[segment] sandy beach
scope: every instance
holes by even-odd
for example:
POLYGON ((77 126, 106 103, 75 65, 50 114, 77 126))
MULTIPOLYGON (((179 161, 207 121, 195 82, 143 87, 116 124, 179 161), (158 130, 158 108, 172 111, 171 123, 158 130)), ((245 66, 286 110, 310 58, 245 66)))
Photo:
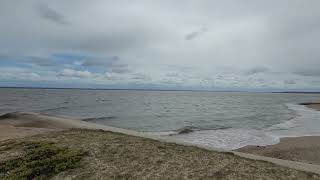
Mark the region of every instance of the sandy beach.
MULTIPOLYGON (((197 178, 226 179, 255 179, 259 178, 266 179, 300 179, 320 179, 319 175, 312 174, 311 172, 320 174, 320 166, 311 165, 256 156, 244 154, 238 154, 231 152, 223 152, 208 148, 200 148, 189 144, 185 144, 167 140, 159 140, 155 137, 147 138, 141 134, 136 132, 105 126, 98 125, 76 120, 54 117, 33 113, 10 113, 0 117, 0 149, 6 149, 7 144, 19 144, 31 141, 41 142, 45 141, 54 142, 58 147, 79 148, 89 151, 89 155, 85 159, 85 165, 80 168, 60 174, 56 175, 56 179, 97 179, 102 178, 116 179, 128 177, 135 177, 135 179, 155 177, 169 179, 175 179, 179 177, 183 177, 187 179, 197 178), (116 154, 111 155, 112 152, 116 154), (309 171, 308 173, 302 171, 309 171)), ((320 153, 317 153, 318 149, 314 148, 318 141, 318 137, 314 137, 312 141, 314 144, 306 142, 300 146, 309 149, 308 155, 298 156, 304 158, 283 158, 302 162, 315 163, 319 162, 319 158, 314 158, 320 153)), ((0 158, 0 162, 14 157, 21 150, 13 148, 9 151, 5 151, 0 158)), ((293 152, 289 145, 296 144, 298 140, 294 138, 281 142, 286 142, 282 146, 293 152)), ((286 153, 280 152, 281 156, 272 156, 270 157, 282 158, 286 153)), ((268 154, 263 154, 260 149, 258 154, 269 156, 268 154)), ((300 153, 305 155, 306 150, 300 153)), ((279 151, 271 151, 279 154, 279 151)), ((304 141, 300 138, 299 143, 304 141)))

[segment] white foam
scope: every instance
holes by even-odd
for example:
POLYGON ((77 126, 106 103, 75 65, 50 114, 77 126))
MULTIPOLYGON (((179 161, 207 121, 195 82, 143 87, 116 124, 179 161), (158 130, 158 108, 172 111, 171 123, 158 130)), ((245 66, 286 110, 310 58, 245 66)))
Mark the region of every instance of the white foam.
POLYGON ((161 131, 157 132, 143 132, 144 134, 156 136, 166 136, 178 134, 178 132, 176 131, 161 131))
POLYGON ((268 131, 273 132, 271 133, 280 137, 292 137, 303 136, 316 135, 320 135, 320 112, 307 107, 302 105, 291 104, 287 104, 288 108, 294 111, 297 115, 296 117, 288 121, 278 124, 275 125, 268 129, 268 131))
POLYGON ((235 149, 249 145, 257 145, 261 146, 274 144, 278 143, 281 137, 292 137, 314 135, 320 135, 320 112, 306 107, 301 105, 293 104, 286 104, 289 109, 293 111, 296 116, 291 119, 275 125, 263 130, 245 129, 236 129, 232 128, 228 129, 211 130, 207 130, 195 131, 190 133, 184 134, 179 134, 175 131, 159 132, 149 132, 148 134, 164 136, 169 136, 179 141, 222 149, 229 150, 235 149))
MULTIPOLYGON (((291 104, 287 104, 288 108, 296 113, 296 117, 287 121, 272 126, 264 130, 242 129, 232 129, 210 130, 195 131, 191 133, 185 134, 176 134, 170 137, 180 141, 202 145, 216 148, 228 150, 232 150, 249 145, 257 145, 261 146, 274 144, 278 143, 281 137, 293 137, 313 135, 320 135, 320 112, 306 107, 301 105, 291 104)), ((174 134, 174 132, 157 132, 156 135, 165 135, 174 134)))
POLYGON ((244 146, 251 145, 264 145, 275 144, 279 142, 279 138, 270 134, 266 133, 262 131, 255 130, 237 129, 226 129, 224 130, 209 130, 197 131, 187 134, 175 135, 171 137, 173 138, 185 142, 213 147, 221 149, 230 150, 236 149, 244 146))

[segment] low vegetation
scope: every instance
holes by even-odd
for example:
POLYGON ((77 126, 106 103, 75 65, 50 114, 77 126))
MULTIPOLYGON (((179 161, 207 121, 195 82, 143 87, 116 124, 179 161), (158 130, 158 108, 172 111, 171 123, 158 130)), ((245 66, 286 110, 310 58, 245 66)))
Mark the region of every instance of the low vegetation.
POLYGON ((247 159, 236 156, 231 153, 223 153, 201 149, 196 147, 179 145, 178 144, 161 142, 154 140, 117 133, 99 130, 70 129, 65 131, 55 132, 19 139, 14 141, 0 142, 0 179, 74 179, 78 180, 97 179, 189 179, 300 179, 320 179, 320 175, 309 173, 275 165, 271 163, 247 159))
POLYGON ((0 163, 0 179, 13 179, 11 180, 20 179, 46 179, 54 175, 66 170, 71 169, 78 167, 80 161, 82 157, 85 153, 79 150, 73 150, 66 148, 57 147, 54 143, 50 142, 12 142, 3 144, 0 148, 0 153, 5 153, 11 150, 15 150, 20 153, 14 153, 19 157, 13 157, 6 160, 0 163))

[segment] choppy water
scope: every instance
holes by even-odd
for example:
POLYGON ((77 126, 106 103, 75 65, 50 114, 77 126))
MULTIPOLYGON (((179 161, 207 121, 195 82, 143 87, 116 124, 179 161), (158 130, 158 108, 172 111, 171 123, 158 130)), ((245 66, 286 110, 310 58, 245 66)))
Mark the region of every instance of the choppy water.
POLYGON ((139 91, 123 90, 119 91, 113 90, 76 90, 32 89, 0 89, 0 114, 17 111, 29 111, 43 113, 50 115, 70 117, 106 125, 146 132, 152 134, 169 135, 183 141, 227 149, 232 149, 248 145, 263 145, 276 143, 280 137, 287 136, 320 135, 320 112, 312 110, 296 104, 303 102, 320 101, 320 94, 285 94, 263 93, 232 93, 177 91, 139 91), (176 130, 187 126, 194 131, 187 134, 176 134, 176 130))

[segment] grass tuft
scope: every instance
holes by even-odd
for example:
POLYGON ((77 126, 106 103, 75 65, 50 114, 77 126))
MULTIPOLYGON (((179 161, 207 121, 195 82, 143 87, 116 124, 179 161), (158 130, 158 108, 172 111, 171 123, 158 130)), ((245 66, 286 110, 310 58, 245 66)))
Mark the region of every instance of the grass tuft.
POLYGON ((23 156, 13 159, 8 160, 0 163, 0 179, 9 179, 7 180, 16 179, 47 179, 52 176, 66 170, 71 169, 78 167, 81 159, 86 153, 82 151, 78 150, 74 150, 67 148, 63 148, 57 147, 54 143, 50 142, 25 142, 21 143, 18 143, 10 146, 20 146, 23 151, 23 156))

